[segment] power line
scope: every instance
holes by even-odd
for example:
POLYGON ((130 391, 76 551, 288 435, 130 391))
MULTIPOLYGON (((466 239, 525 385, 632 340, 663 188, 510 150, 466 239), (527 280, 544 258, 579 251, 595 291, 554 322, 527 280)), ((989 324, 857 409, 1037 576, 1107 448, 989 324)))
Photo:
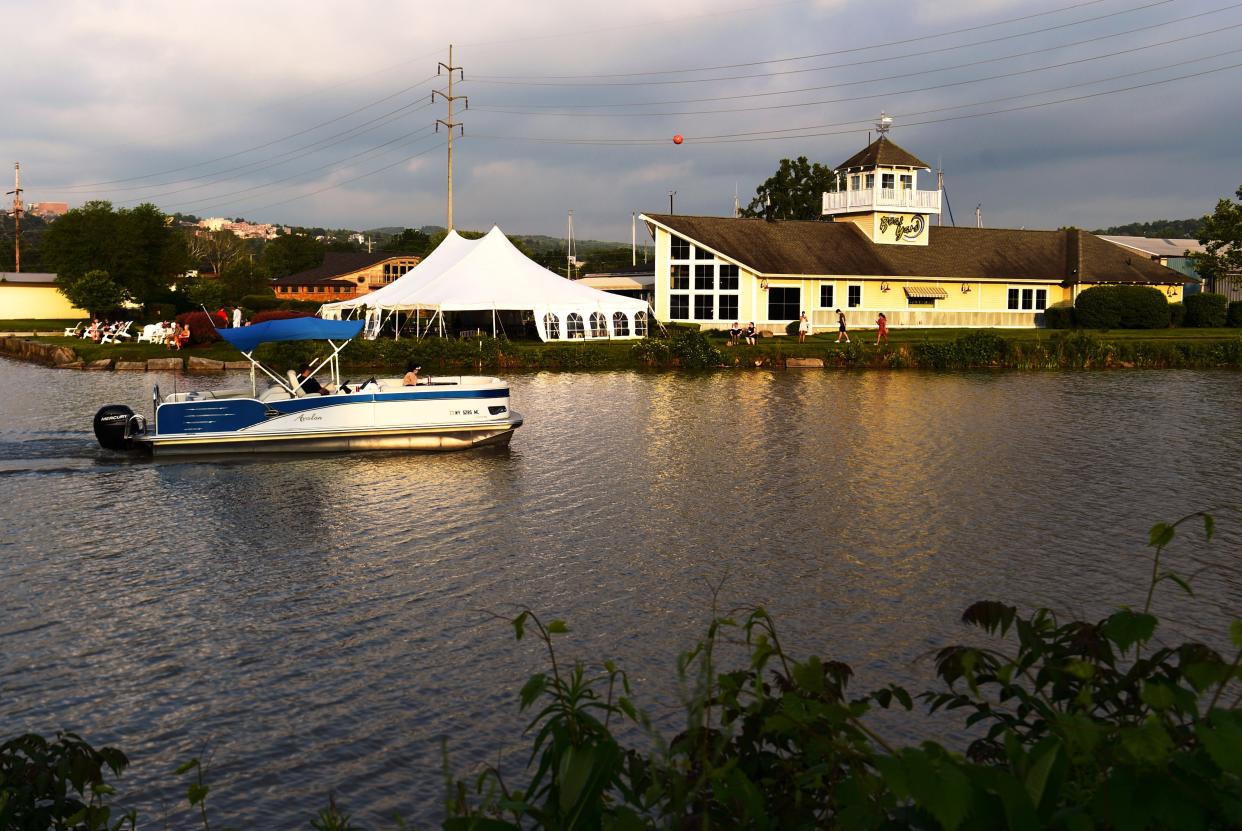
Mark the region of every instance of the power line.
MULTIPOLYGON (((744 75, 676 80, 597 82, 523 81, 489 80, 484 76, 472 76, 472 80, 477 83, 517 86, 577 86, 588 87, 680 85, 774 77, 818 71, 822 68, 802 68, 744 75)), ((1167 4, 1175 0, 1155 0, 1144 5, 1094 17, 1029 31, 991 38, 953 47, 943 47, 941 51, 991 44, 1086 24, 1167 4)), ((868 47, 859 47, 823 53, 817 56, 825 56, 867 51, 919 40, 925 38, 914 38, 907 41, 900 41, 868 47)))
MULTIPOLYGON (((1075 97, 976 114, 969 114, 917 122, 902 122, 908 127, 1038 108, 1141 89, 1213 74, 1237 68, 1242 64, 1233 64, 1227 66, 1162 80, 1075 97)), ((856 132, 857 128, 832 132, 818 132, 781 136, 774 133, 796 130, 815 130, 847 124, 855 125, 869 123, 867 120, 824 125, 814 125, 788 130, 757 131, 753 133, 722 134, 718 136, 684 137, 685 143, 720 143, 818 137, 856 132)), ((668 144, 668 138, 648 139, 635 139, 557 138, 502 136, 475 133, 474 138, 535 143, 634 146, 668 144)), ((1077 85, 1012 97, 1026 97, 1037 94, 1045 94, 1084 85, 1077 85)), ((990 102, 978 102, 971 104, 937 109, 927 112, 935 112, 985 104, 990 102)), ((1183 62, 1182 65, 1208 59, 1201 58, 1183 62)), ((1085 82, 1100 83, 1105 81, 1085 82)))
MULTIPOLYGON (((903 95, 939 90, 1038 73, 1101 60, 1183 42, 1241 28, 1242 22, 1208 31, 1103 54, 1005 73, 921 87, 841 98, 760 106, 721 109, 634 113, 532 112, 490 108, 475 108, 482 112, 544 116, 575 117, 650 117, 737 113, 787 109, 851 102, 879 97, 903 95)), ((812 88, 808 90, 829 89, 875 83, 903 78, 904 74, 844 82, 812 88)), ((1006 59, 999 58, 931 70, 927 72, 943 72, 1006 59)), ((1140 70, 1128 75, 1140 74, 1150 70, 1140 70)))
MULTIPOLYGON (((497 108, 484 106, 475 108, 482 112, 500 112, 518 114, 541 115, 531 110, 560 108, 577 110, 610 109, 644 106, 669 106, 679 104, 704 103, 797 94, 838 87, 843 84, 830 84, 791 89, 718 96, 639 102, 590 104, 577 105, 569 104, 521 104, 516 106, 531 108, 526 110, 497 108)), ((1242 2, 1192 15, 1063 44, 929 70, 925 72, 940 72, 1031 56, 1090 44, 1114 38, 1134 34, 1232 10, 1242 7, 1242 2)), ((869 59, 819 67, 809 71, 822 71, 919 57, 969 47, 976 44, 965 44, 960 46, 950 47, 888 58, 869 59)), ((1213 34, 1223 29, 1216 29, 1195 36, 1213 34)), ((888 80, 905 74, 870 80, 888 80)), ((609 115, 605 113, 584 113, 584 115, 609 115)))

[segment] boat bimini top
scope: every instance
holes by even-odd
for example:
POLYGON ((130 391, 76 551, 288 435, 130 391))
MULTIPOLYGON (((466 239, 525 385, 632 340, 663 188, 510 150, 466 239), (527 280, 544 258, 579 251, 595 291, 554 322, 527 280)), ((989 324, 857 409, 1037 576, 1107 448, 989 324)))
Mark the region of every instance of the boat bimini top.
POLYGON ((315 317, 303 317, 272 320, 244 327, 216 329, 217 334, 240 351, 251 364, 252 394, 257 395, 256 370, 261 371, 293 396, 295 390, 291 383, 270 370, 253 357, 253 353, 258 346, 265 343, 292 341, 326 340, 332 349, 331 353, 312 367, 312 376, 326 365, 330 368, 332 384, 340 385, 338 354, 363 329, 363 320, 339 321, 325 320, 315 317))

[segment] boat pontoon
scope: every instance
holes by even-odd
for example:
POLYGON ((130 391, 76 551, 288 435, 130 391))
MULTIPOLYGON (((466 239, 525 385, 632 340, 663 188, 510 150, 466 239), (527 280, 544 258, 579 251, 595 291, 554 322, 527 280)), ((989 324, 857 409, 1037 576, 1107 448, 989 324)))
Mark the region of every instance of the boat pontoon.
POLYGON ((509 384, 495 377, 472 376, 420 378, 417 386, 404 386, 401 378, 372 379, 359 385, 342 382, 338 354, 360 332, 364 321, 326 321, 314 317, 270 321, 246 327, 219 330, 219 334, 241 352, 251 364, 249 388, 184 392, 161 396, 158 385, 154 388, 152 421, 121 404, 100 408, 94 419, 94 431, 102 447, 115 450, 139 449, 159 455, 179 454, 380 450, 454 450, 489 445, 507 445, 523 418, 511 410, 509 384), (326 394, 307 394, 292 371, 284 378, 255 359, 253 353, 263 342, 325 340, 332 351, 312 368, 312 375, 326 367, 332 377, 326 394), (271 383, 260 393, 258 375, 264 375, 271 383))

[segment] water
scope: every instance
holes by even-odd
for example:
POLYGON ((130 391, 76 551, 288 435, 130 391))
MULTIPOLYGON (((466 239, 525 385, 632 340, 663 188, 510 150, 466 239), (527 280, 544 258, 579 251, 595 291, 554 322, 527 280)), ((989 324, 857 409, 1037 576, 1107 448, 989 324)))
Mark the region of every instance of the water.
MULTIPOLYGON (((159 462, 129 460, 97 449, 88 422, 101 403, 147 403, 151 384, 186 387, 186 376, 56 371, 0 359, 0 735, 68 728, 127 750, 133 762, 120 791, 149 821, 187 825, 175 765, 207 750, 213 822, 241 828, 303 828, 329 793, 367 826, 393 827, 393 813, 431 826, 440 816, 442 736, 459 773, 483 762, 523 760, 515 691, 543 659, 535 643, 515 643, 504 619, 524 605, 572 625, 560 648, 566 657, 613 658, 631 671, 640 701, 666 731, 678 728, 674 658, 701 634, 717 586, 720 606, 766 604, 790 647, 851 662, 859 691, 891 681, 927 683, 930 650, 968 636, 956 619, 970 601, 987 598, 1099 617, 1118 603, 1142 603, 1148 564, 1143 544, 1150 525, 1200 508, 1235 504, 1242 489, 1242 373, 1193 372, 975 374, 756 372, 705 375, 539 374, 513 377, 514 406, 528 418, 508 450, 438 455, 368 455, 159 462)), ((1172 562, 1184 573, 1197 573, 1194 601, 1162 588, 1156 609, 1167 618, 1165 637, 1192 636, 1220 644, 1229 620, 1242 610, 1242 516, 1220 512, 1221 533, 1211 546, 1175 544, 1172 562)), ((918 721, 885 723, 899 739, 912 740, 918 721)), ((237 376, 193 378, 197 386, 236 385, 237 376)))

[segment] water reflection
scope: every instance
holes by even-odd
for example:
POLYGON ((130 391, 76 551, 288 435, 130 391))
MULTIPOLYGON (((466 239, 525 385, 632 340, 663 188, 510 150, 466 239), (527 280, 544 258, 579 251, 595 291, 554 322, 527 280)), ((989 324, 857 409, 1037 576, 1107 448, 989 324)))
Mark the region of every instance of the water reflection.
MULTIPOLYGON (((398 810, 429 825, 437 815, 440 737, 450 736, 453 764, 518 757, 515 690, 542 657, 495 618, 525 604, 571 621, 566 654, 612 657, 633 671, 641 699, 667 728, 676 727, 675 655, 700 635, 717 584, 722 606, 763 603, 776 612, 790 647, 830 654, 855 664, 860 686, 927 675, 926 651, 960 634, 954 622, 966 602, 985 597, 1096 615, 1142 594, 1144 536, 1149 525, 1237 494, 1242 476, 1228 460, 1242 452, 1242 375, 1227 373, 1010 374, 755 372, 701 375, 541 373, 513 378, 516 406, 528 419, 508 451, 418 456, 398 454, 135 462, 96 449, 89 418, 102 402, 146 402, 154 376, 61 372, 0 361, 0 381, 8 392, 0 435, 0 480, 6 484, 0 527, 0 718, 13 729, 79 729, 96 741, 119 741, 136 761, 124 786, 151 817, 181 798, 169 771, 213 740, 213 797, 223 822, 239 827, 299 827, 329 790, 370 826, 398 810)), ((1181 632, 1212 640, 1242 604, 1236 559, 1242 522, 1222 520, 1222 534, 1210 549, 1178 548, 1190 571, 1209 568, 1193 606, 1171 594, 1158 600, 1181 632)), ((195 383, 228 385, 236 379, 208 375, 195 383)))

